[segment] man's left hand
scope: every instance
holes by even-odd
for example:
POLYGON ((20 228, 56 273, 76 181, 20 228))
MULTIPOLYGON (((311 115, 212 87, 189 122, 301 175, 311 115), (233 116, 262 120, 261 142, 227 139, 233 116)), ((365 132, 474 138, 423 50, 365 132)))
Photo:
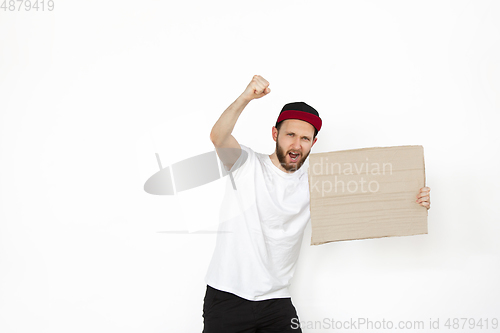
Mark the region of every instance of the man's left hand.
POLYGON ((428 187, 423 187, 422 189, 421 187, 419 194, 417 194, 417 198, 416 202, 420 204, 422 206, 427 208, 428 210, 430 207, 430 188, 428 187))

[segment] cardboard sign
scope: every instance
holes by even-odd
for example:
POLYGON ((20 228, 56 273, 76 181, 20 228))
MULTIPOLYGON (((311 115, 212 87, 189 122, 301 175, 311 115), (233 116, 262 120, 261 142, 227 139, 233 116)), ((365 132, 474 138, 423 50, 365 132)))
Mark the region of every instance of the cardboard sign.
POLYGON ((423 146, 397 146, 393 147, 378 147, 309 154, 309 179, 312 234, 311 245, 317 245, 329 242, 384 237, 427 234, 427 208, 421 206, 415 201, 420 189, 425 186, 425 172, 423 150, 423 146))

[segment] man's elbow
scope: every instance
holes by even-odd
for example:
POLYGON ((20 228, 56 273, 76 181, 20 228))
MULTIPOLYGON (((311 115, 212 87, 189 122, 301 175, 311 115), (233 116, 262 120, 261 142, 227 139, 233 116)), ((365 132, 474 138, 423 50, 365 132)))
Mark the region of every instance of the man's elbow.
POLYGON ((210 139, 213 144, 217 147, 222 145, 225 140, 225 138, 221 138, 221 136, 216 134, 212 132, 210 135, 210 139))
POLYGON ((216 135, 214 134, 216 133, 211 132, 210 134, 210 138, 211 142, 215 145, 220 141, 216 135))

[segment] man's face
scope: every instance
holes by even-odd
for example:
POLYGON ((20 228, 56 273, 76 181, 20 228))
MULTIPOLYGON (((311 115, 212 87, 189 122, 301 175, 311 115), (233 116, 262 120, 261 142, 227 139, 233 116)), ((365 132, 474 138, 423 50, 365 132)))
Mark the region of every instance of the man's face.
POLYGON ((309 123, 298 119, 286 119, 281 125, 279 133, 275 127, 273 127, 273 137, 276 142, 276 152, 278 160, 284 169, 291 172, 298 170, 306 160, 314 143, 316 142, 317 138, 312 139, 315 131, 314 126, 309 123))

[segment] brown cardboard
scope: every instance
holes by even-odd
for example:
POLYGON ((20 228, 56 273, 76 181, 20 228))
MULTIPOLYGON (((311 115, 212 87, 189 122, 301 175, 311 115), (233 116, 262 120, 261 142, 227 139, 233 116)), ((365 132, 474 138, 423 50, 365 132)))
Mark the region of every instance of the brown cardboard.
POLYGON ((425 174, 423 146, 411 146, 377 147, 338 151, 323 153, 310 153, 309 158, 309 181, 312 234, 311 245, 317 245, 337 241, 396 236, 427 234, 427 209, 416 202, 416 197, 420 189, 425 186, 425 174))

